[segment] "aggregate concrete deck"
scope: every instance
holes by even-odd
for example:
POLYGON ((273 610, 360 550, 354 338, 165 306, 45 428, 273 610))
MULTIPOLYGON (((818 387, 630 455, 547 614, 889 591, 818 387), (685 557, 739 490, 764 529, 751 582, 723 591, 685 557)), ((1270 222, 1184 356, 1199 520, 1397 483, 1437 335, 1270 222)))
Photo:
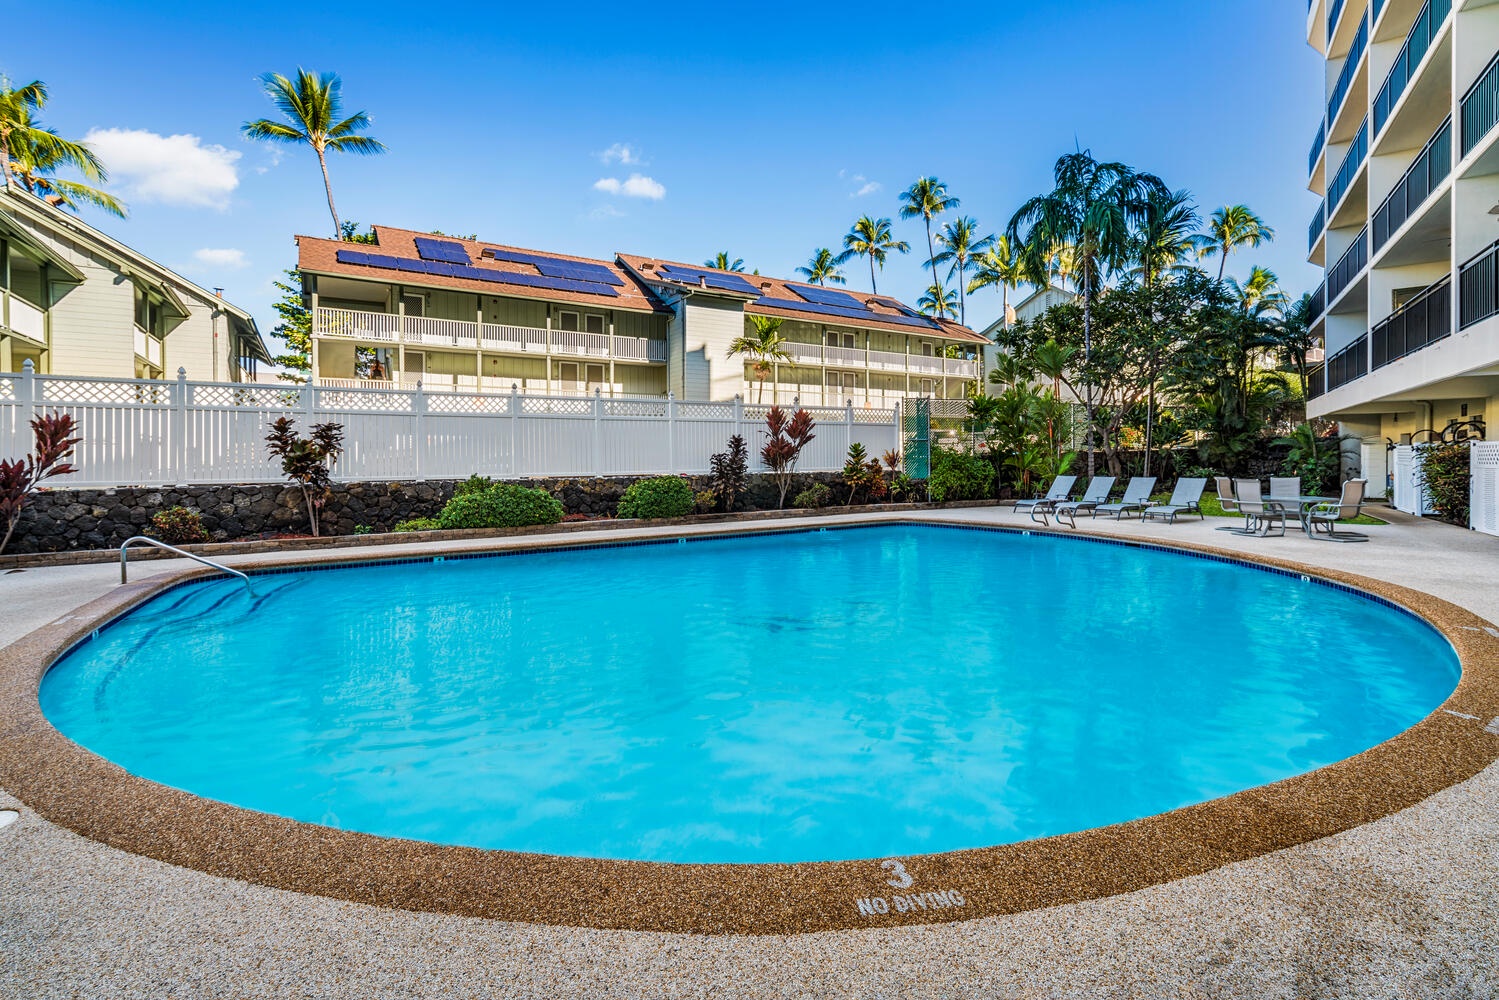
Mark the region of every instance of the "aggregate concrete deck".
MULTIPOLYGON (((611 995, 1130 996, 1485 996, 1499 991, 1499 873, 1499 768, 1493 767, 1394 816, 1322 840, 1126 895, 1009 916, 929 927, 746 938, 578 930, 385 910, 220 879, 112 850, 46 823, 25 808, 20 822, 0 832, 0 982, 27 996, 454 996, 611 995)), ((1224 523, 1161 525, 1083 521, 1081 530, 1213 544, 1398 582, 1443 597, 1493 621, 1499 614, 1499 540, 1439 525, 1403 523, 1369 529, 1369 545, 1336 545, 1299 538, 1241 539, 1211 530, 1224 523)), ((81 566, 0 576, 0 643, 8 641, 109 590, 118 577, 112 566, 81 566)), ((1013 523, 1022 519, 1002 509, 942 514, 962 521, 1013 523)), ((142 564, 140 574, 170 571, 173 563, 142 564)))

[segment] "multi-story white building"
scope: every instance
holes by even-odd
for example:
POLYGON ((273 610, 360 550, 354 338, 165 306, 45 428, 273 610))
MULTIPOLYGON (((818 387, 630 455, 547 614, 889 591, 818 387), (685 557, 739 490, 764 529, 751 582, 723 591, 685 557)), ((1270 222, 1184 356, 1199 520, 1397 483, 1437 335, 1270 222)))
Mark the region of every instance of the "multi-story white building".
POLYGON ((252 317, 245 311, 37 197, 12 186, 0 185, 0 372, 18 372, 29 359, 38 373, 123 378, 163 378, 185 369, 192 379, 207 381, 253 380, 256 362, 271 360, 252 317))
POLYGON ((688 400, 745 399, 827 405, 885 406, 904 396, 963 399, 980 376, 979 352, 986 340, 964 326, 926 316, 887 296, 816 286, 626 254, 595 260, 375 226, 375 245, 299 236, 299 267, 313 319, 312 376, 321 385, 423 385, 426 389, 463 391, 665 396, 688 400), (753 333, 755 316, 780 318, 784 353, 761 384, 751 358, 729 352, 734 339, 753 333))
POLYGON ((1499 130, 1499 9, 1491 0, 1311 0, 1307 26, 1309 43, 1326 55, 1326 89, 1321 100, 1322 119, 1309 154, 1310 188, 1325 197, 1309 226, 1309 260, 1325 268, 1325 284, 1314 293, 1313 329, 1324 337, 1326 364, 1314 372, 1308 413, 1340 420, 1344 432, 1362 440, 1363 473, 1375 484, 1385 481, 1386 444, 1476 428, 1499 419, 1499 130))

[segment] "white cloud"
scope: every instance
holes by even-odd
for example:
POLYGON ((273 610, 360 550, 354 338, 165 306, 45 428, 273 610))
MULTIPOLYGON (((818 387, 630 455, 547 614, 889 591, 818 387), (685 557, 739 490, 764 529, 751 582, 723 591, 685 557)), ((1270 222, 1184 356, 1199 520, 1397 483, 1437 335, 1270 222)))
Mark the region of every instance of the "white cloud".
POLYGON ((92 129, 84 137, 116 180, 124 186, 127 199, 193 207, 225 208, 239 181, 236 163, 243 154, 215 144, 206 144, 197 136, 186 134, 164 136, 144 129, 92 129))
POLYGON ((879 191, 883 186, 878 182, 868 180, 865 175, 857 173, 850 175, 844 170, 839 170, 839 178, 848 180, 858 187, 848 195, 852 198, 862 197, 879 191))
POLYGON ((863 184, 858 190, 853 193, 852 197, 862 197, 877 192, 882 189, 879 182, 870 181, 863 184))
POLYGON ((664 186, 650 177, 634 172, 624 181, 611 177, 600 178, 593 186, 595 190, 614 195, 655 200, 663 199, 666 191, 664 186))
POLYGON ((637 165, 642 162, 639 150, 634 148, 627 144, 616 143, 598 155, 602 162, 606 164, 617 162, 623 165, 637 165))
POLYGON ((591 210, 589 214, 590 219, 599 220, 624 217, 627 214, 610 204, 606 203, 598 206, 591 210))
POLYGON ((231 248, 203 248, 195 251, 193 257, 198 263, 210 268, 225 269, 239 269, 249 265, 243 250, 231 248))

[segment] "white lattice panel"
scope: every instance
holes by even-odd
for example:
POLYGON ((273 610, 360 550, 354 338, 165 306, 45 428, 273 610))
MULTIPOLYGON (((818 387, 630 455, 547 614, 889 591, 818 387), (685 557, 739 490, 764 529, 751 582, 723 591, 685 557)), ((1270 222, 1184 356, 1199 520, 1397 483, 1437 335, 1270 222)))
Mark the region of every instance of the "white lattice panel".
POLYGON ((1493 535, 1499 535, 1499 442, 1474 442, 1471 453, 1470 514, 1470 524, 1474 529, 1493 535))
POLYGON ((511 401, 509 395, 430 394, 426 399, 426 405, 428 413, 476 414, 509 414, 511 407, 511 401))
POLYGON ((171 400, 171 383, 146 380, 116 380, 46 376, 36 376, 35 381, 35 403, 50 406, 61 404, 166 406, 171 400))

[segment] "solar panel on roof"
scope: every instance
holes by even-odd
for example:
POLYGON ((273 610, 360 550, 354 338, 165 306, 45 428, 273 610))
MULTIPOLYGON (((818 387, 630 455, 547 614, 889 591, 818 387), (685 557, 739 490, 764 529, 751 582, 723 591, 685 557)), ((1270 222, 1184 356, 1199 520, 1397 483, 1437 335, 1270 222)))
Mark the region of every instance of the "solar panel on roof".
POLYGON ((797 300, 772 298, 763 296, 754 303, 761 306, 826 315, 865 321, 875 320, 899 325, 924 327, 930 329, 937 329, 937 324, 929 318, 922 316, 899 316, 877 315, 865 309, 852 309, 836 306, 805 302, 797 300))
POLYGON ((859 300, 847 293, 816 286, 794 285, 787 285, 793 292, 810 302, 826 305, 862 310, 867 311, 867 307, 859 300))
POLYGON ((470 259, 466 251, 460 243, 454 241, 434 239, 426 237, 416 237, 414 241, 418 254, 423 260, 459 264, 470 264, 470 259))
POLYGON ((670 280, 692 285, 706 284, 709 288, 755 294, 760 290, 739 275, 728 273, 690 268, 673 265, 665 265, 660 268, 658 273, 670 280))
POLYGON ((569 277, 579 280, 591 281, 623 287, 625 283, 610 269, 603 265, 561 259, 523 252, 489 247, 482 252, 496 261, 533 265, 543 273, 555 277, 569 277))
POLYGON ((374 267, 407 272, 439 275, 502 284, 570 291, 617 298, 620 293, 609 283, 574 278, 507 272, 491 268, 475 266, 469 263, 452 263, 444 261, 426 261, 340 249, 336 253, 336 260, 340 263, 374 267))

